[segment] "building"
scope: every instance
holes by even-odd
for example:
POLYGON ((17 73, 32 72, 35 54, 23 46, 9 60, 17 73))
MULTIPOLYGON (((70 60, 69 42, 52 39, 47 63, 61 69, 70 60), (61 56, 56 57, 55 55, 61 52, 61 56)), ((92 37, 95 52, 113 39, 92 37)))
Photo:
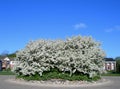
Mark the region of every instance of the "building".
POLYGON ((105 62, 104 69, 108 71, 112 71, 110 70, 115 71, 116 71, 116 61, 112 58, 105 58, 105 62))
POLYGON ((2 65, 2 69, 7 69, 11 66, 9 66, 10 60, 8 57, 3 57, 5 56, 1 57, 2 65))
POLYGON ((10 69, 8 68, 12 69, 16 62, 15 63, 15 58, 2 57, 0 58, 2 62, 2 69, 10 69))

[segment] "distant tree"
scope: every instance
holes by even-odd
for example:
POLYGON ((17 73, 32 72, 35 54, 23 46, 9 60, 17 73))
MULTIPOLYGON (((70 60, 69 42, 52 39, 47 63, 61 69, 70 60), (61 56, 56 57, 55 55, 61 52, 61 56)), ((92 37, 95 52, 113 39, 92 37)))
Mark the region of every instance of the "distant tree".
POLYGON ((9 52, 5 50, 6 51, 3 51, 0 55, 0 57, 8 57, 12 58, 16 57, 16 55, 17 51, 13 53, 8 54, 10 53, 9 52))
POLYGON ((9 51, 5 50, 1 53, 1 56, 7 56, 9 53, 9 51))
POLYGON ((16 53, 11 53, 13 54, 8 54, 8 57, 12 58, 16 57, 16 53))
POLYGON ((116 57, 115 60, 120 60, 120 56, 118 57, 116 57))
POLYGON ((116 62, 116 70, 119 74, 120 72, 120 57, 117 57, 115 58, 116 62))

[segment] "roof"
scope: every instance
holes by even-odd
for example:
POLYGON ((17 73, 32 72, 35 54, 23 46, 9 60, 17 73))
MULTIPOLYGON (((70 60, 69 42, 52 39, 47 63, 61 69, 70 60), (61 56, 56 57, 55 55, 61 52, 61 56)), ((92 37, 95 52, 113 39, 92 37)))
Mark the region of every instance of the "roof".
POLYGON ((5 57, 0 57, 1 62, 2 61, 6 60, 8 61, 11 60, 9 61, 14 61, 15 59, 16 58, 11 58, 7 57, 3 56, 5 57))
POLYGON ((4 60, 9 61, 11 60, 7 57, 5 58, 4 59, 4 60))
POLYGON ((105 58, 105 61, 116 61, 112 58, 105 58))

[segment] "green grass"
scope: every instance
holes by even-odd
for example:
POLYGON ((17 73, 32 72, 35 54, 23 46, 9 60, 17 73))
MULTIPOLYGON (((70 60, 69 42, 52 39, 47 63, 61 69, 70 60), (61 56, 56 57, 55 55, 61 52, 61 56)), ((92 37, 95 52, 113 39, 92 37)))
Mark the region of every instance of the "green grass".
POLYGON ((107 74, 102 74, 102 76, 120 76, 120 73, 105 73, 107 74))
POLYGON ((120 76, 120 73, 118 73, 115 71, 107 71, 107 73, 101 75, 104 76, 120 76))
POLYGON ((10 71, 4 70, 2 71, 0 71, 0 75, 14 75, 14 73, 10 71))

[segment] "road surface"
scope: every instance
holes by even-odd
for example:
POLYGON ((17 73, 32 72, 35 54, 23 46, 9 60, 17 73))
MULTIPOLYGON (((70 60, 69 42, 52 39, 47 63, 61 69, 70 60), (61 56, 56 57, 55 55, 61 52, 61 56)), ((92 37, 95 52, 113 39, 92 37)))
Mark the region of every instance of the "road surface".
POLYGON ((70 87, 71 86, 66 87, 58 86, 60 87, 52 86, 46 86, 48 85, 40 86, 35 86, 34 84, 34 86, 31 84, 27 84, 21 83, 21 84, 14 82, 7 81, 15 78, 15 76, 9 75, 10 76, 4 75, 0 75, 0 89, 120 89, 120 77, 102 77, 105 79, 111 81, 108 83, 104 83, 100 85, 96 85, 94 86, 90 85, 92 86, 84 86, 80 87, 82 86, 78 86, 72 87, 74 86, 70 87))

